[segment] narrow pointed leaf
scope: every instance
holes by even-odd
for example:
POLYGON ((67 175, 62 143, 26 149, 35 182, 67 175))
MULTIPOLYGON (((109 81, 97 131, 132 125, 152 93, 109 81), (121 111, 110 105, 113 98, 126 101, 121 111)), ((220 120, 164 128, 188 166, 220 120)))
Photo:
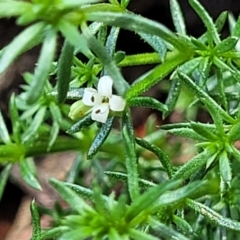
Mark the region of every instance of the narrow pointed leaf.
POLYGON ((32 226, 33 224, 32 228, 33 228, 32 232, 32 236, 31 240, 42 240, 41 231, 40 219, 37 207, 34 200, 31 203, 30 207, 32 218, 32 226))
POLYGON ((114 119, 114 117, 110 117, 102 126, 96 137, 94 139, 88 151, 87 156, 88 159, 92 159, 95 154, 96 154, 107 138, 112 128, 113 123, 114 119))
POLYGON ((125 156, 125 164, 127 169, 128 179, 128 188, 130 196, 132 200, 133 201, 138 198, 139 194, 138 172, 137 158, 135 148, 135 143, 134 132, 131 118, 128 112, 125 112, 123 118, 123 123, 122 132, 124 148, 125 156))
POLYGON ((32 104, 36 102, 40 97, 43 92, 44 87, 47 81, 48 76, 50 71, 52 67, 52 63, 54 59, 55 51, 57 40, 57 34, 54 29, 49 29, 44 40, 40 55, 37 66, 35 69, 35 72, 29 89, 27 93, 27 97, 26 101, 30 104, 32 104))
MULTIPOLYGON (((224 26, 227 18, 228 17, 228 13, 229 12, 225 11, 221 13, 216 20, 215 23, 216 28, 218 33, 220 33, 224 26)), ((197 39, 201 41, 205 43, 206 43, 208 39, 208 32, 205 32, 202 36, 197 39)))
POLYGON ((134 228, 130 229, 129 236, 130 234, 131 239, 135 239, 148 240, 158 240, 159 238, 153 236, 147 233, 143 232, 139 230, 133 229, 134 228))
POLYGON ((156 146, 143 139, 136 138, 136 140, 137 144, 138 144, 144 148, 146 148, 148 150, 153 152, 158 157, 160 161, 167 173, 170 179, 172 179, 171 178, 173 174, 173 168, 171 164, 170 160, 167 154, 159 148, 156 146))
POLYGON ((146 192, 142 195, 135 199, 135 200, 130 207, 127 213, 126 214, 125 220, 128 222, 132 220, 140 214, 141 214, 142 211, 152 207, 152 204, 155 203, 158 198, 165 192, 178 186, 181 182, 180 180, 176 181, 166 181, 156 186, 151 188, 146 192))
POLYGON ((92 55, 87 45, 87 43, 86 39, 82 36, 78 30, 77 26, 76 26, 69 22, 63 20, 59 22, 59 28, 61 32, 68 42, 72 45, 87 57, 91 58, 92 55))
POLYGON ((98 5, 83 8, 85 12, 87 20, 103 22, 110 25, 120 27, 125 29, 136 32, 140 32, 153 35, 158 36, 178 49, 184 49, 187 51, 189 50, 185 43, 180 40, 169 30, 164 26, 156 22, 134 14, 125 12, 110 12, 108 8, 104 9, 100 9, 98 5))
POLYGON ((193 229, 189 223, 184 219, 179 217, 180 216, 174 215, 173 216, 173 221, 180 230, 181 228, 181 232, 186 233, 189 235, 189 234, 193 234, 193 229))
POLYGON ((94 121, 92 120, 91 115, 91 114, 88 115, 84 117, 84 118, 80 120, 72 126, 71 127, 67 132, 67 133, 71 133, 69 134, 81 131, 82 129, 91 125, 92 125, 94 121))
POLYGON ((158 110, 160 112, 164 112, 168 110, 167 106, 164 104, 160 102, 154 98, 150 97, 132 97, 128 102, 129 105, 132 106, 141 107, 145 107, 158 110))
POLYGON ((41 125, 43 122, 45 115, 46 111, 46 107, 42 107, 35 115, 30 125, 27 130, 26 130, 22 136, 22 140, 23 142, 27 142, 31 139, 35 138, 38 130, 41 125))
POLYGON ((235 47, 239 39, 238 37, 228 37, 218 44, 216 46, 214 49, 214 51, 217 53, 215 54, 219 54, 229 51, 234 50, 235 47))
POLYGON ((126 91, 129 87, 128 83, 125 81, 120 72, 118 68, 113 60, 111 55, 107 52, 107 50, 91 33, 87 27, 84 27, 82 30, 84 35, 88 42, 88 44, 90 48, 96 55, 100 60, 104 66, 105 70, 108 75, 112 76, 114 83, 113 84, 118 94, 122 96, 124 95, 126 91))
POLYGON ((226 182, 229 186, 232 179, 232 170, 230 164, 230 160, 227 155, 226 151, 224 151, 220 154, 219 159, 219 166, 220 174, 224 182, 226 182))
POLYGON ((195 132, 201 136, 202 136, 206 139, 211 140, 217 140, 218 138, 217 136, 212 133, 210 129, 207 128, 203 125, 199 124, 195 122, 191 122, 191 127, 195 132))
POLYGON ((29 4, 31 3, 20 1, 22 2, 9 0, 7 1, 1 1, 0 3, 0 7, 1 11, 0 14, 0 18, 4 18, 15 17, 21 15, 25 13, 32 8, 32 4, 29 4))
POLYGON ((215 158, 216 156, 216 154, 212 151, 208 149, 206 149, 201 153, 200 153, 191 159, 178 169, 174 175, 173 174, 173 179, 181 179, 185 180, 189 178, 197 171, 205 165, 209 159, 210 158, 215 158))
POLYGON ((27 158, 25 159, 21 159, 19 162, 20 172, 23 179, 28 185, 35 189, 40 190, 41 190, 41 187, 37 179, 36 175, 36 171, 34 163, 32 159, 31 158, 27 158))
POLYGON ((71 79, 71 68, 73 59, 73 55, 74 47, 66 40, 65 40, 60 57, 58 65, 57 76, 57 89, 58 93, 57 98, 58 96, 58 102, 61 103, 65 101, 69 87, 69 83, 71 79))
POLYGON ((172 79, 170 88, 168 94, 168 96, 165 103, 168 109, 168 110, 163 112, 163 118, 165 119, 173 110, 176 105, 177 101, 181 91, 181 82, 180 78, 175 78, 173 79, 172 79))
POLYGON ((11 142, 11 141, 6 125, 2 115, 1 110, 0 111, 0 140, 1 140, 6 144, 11 142))
MULTIPOLYGON (((113 56, 113 55, 115 52, 116 45, 120 30, 120 28, 116 27, 112 27, 109 34, 107 38, 106 44, 106 48, 108 52, 111 55, 109 56, 113 56)), ((115 61, 117 62, 116 59, 115 61)))
MULTIPOLYGON (((111 178, 117 180, 119 180, 123 182, 127 182, 128 178, 127 174, 121 172, 105 171, 104 170, 104 174, 105 174, 111 178)), ((139 184, 140 188, 141 188, 145 190, 150 189, 148 188, 153 187, 157 185, 149 181, 143 179, 139 179, 139 184)))
POLYGON ((164 62, 166 56, 167 50, 166 44, 164 42, 161 38, 155 35, 148 34, 140 32, 137 32, 139 36, 151 46, 159 55, 162 62, 164 62))
POLYGON ((223 119, 229 122, 233 122, 234 120, 231 116, 220 107, 211 97, 198 86, 186 75, 184 73, 178 72, 179 77, 183 80, 187 87, 195 93, 201 102, 202 101, 205 105, 210 106, 212 106, 213 109, 214 107, 216 111, 220 114, 223 119))
POLYGON ((208 14, 204 8, 200 3, 199 1, 195 0, 189 0, 189 2, 190 4, 197 13, 205 25, 208 31, 209 36, 214 43, 217 44, 220 42, 220 38, 217 31, 216 27, 212 19, 209 14, 208 14))
POLYGON ((177 33, 185 35, 186 33, 186 28, 185 23, 181 9, 179 4, 177 0, 170 0, 170 6, 171 14, 173 21, 174 26, 177 32, 177 33))
POLYGON ((86 203, 72 190, 67 186, 66 187, 65 183, 52 178, 49 181, 49 182, 63 199, 67 201, 71 207, 79 213, 82 214, 82 212, 87 210, 92 211, 92 208, 86 203))
POLYGON ((189 199, 187 199, 186 202, 187 205, 195 211, 203 215, 206 219, 215 224, 219 225, 228 229, 231 229, 236 231, 240 231, 240 222, 235 221, 226 217, 222 216, 221 215, 205 205, 196 201, 189 199))
POLYGON ((240 140, 240 122, 237 122, 230 130, 228 134, 228 139, 230 142, 234 142, 238 140, 240 140))
POLYGON ((239 16, 235 25, 232 31, 232 36, 238 37, 239 39, 240 35, 240 16, 239 16))
POLYGON ((19 115, 16 103, 16 99, 15 94, 12 94, 10 100, 10 112, 12 127, 13 133, 13 137, 15 142, 19 143, 21 142, 20 137, 20 122, 19 115))
POLYGON ((10 173, 12 166, 12 164, 10 164, 6 165, 1 171, 0 176, 0 201, 1 201, 5 187, 10 173))
POLYGON ((166 225, 158 221, 151 217, 150 224, 157 236, 158 234, 160 238, 164 237, 166 239, 170 239, 187 240, 191 240, 180 233, 166 225))
POLYGON ((177 136, 189 138, 201 141, 202 141, 207 139, 201 135, 200 135, 193 130, 194 129, 188 128, 178 128, 174 129, 171 129, 167 131, 172 134, 177 136))
POLYGON ((38 44, 40 36, 46 25, 42 22, 39 22, 34 24, 27 28, 14 38, 10 44, 5 47, 0 57, 0 74, 4 72, 17 57, 27 50, 30 49, 38 44))

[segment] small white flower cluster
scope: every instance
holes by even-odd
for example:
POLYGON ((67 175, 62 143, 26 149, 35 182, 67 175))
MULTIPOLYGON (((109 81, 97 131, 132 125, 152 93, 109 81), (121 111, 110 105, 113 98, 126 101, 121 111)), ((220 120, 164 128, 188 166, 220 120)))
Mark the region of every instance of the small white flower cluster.
MULTIPOLYGON (((113 79, 109 76, 104 76, 100 78, 98 83, 97 90, 93 88, 85 88, 82 100, 80 101, 86 106, 92 107, 84 114, 88 114, 91 110, 91 116, 92 120, 99 122, 104 123, 106 122, 110 111, 117 112, 121 112, 124 110, 126 103, 124 99, 120 96, 114 95, 112 93, 113 79)), ((71 116, 71 112, 75 112, 70 110, 70 118, 71 116)))

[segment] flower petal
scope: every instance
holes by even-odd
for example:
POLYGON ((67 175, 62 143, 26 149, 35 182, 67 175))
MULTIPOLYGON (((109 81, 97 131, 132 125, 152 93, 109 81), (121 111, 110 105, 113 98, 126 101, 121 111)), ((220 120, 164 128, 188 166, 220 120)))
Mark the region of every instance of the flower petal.
POLYGON ((109 105, 111 110, 114 111, 123 111, 125 107, 126 103, 124 99, 121 97, 116 95, 112 95, 112 96, 109 100, 109 105))
POLYGON ((102 103, 104 104, 101 104, 93 108, 92 111, 91 116, 92 120, 103 123, 105 123, 107 120, 109 112, 109 105, 106 103, 102 103))
POLYGON ((92 88, 85 88, 82 100, 83 103, 88 106, 94 106, 98 105, 102 102, 103 96, 102 96, 99 94, 98 94, 97 90, 96 90, 92 88))
POLYGON ((103 96, 107 97, 111 97, 112 93, 112 89, 113 81, 111 77, 109 76, 104 76, 99 79, 99 80, 97 89, 99 94, 101 94, 103 96))

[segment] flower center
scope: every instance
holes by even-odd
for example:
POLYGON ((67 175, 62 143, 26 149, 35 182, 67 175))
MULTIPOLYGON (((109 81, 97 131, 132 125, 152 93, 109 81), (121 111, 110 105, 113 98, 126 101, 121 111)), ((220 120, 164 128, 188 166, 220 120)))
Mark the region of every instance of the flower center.
POLYGON ((109 98, 108 97, 104 97, 102 100, 102 103, 109 103, 109 98))

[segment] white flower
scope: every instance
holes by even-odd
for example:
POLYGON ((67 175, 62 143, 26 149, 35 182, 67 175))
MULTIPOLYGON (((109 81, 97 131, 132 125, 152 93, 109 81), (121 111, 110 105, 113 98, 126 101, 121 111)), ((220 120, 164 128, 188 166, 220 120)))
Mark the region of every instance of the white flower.
POLYGON ((109 76, 104 76, 100 78, 98 83, 97 90, 93 88, 85 88, 83 96, 82 101, 85 105, 92 107, 91 110, 91 118, 95 121, 105 123, 108 117, 110 110, 112 111, 119 112, 123 111, 125 107, 125 101, 122 97, 115 95, 112 94, 112 89, 113 81, 111 77, 109 76))

